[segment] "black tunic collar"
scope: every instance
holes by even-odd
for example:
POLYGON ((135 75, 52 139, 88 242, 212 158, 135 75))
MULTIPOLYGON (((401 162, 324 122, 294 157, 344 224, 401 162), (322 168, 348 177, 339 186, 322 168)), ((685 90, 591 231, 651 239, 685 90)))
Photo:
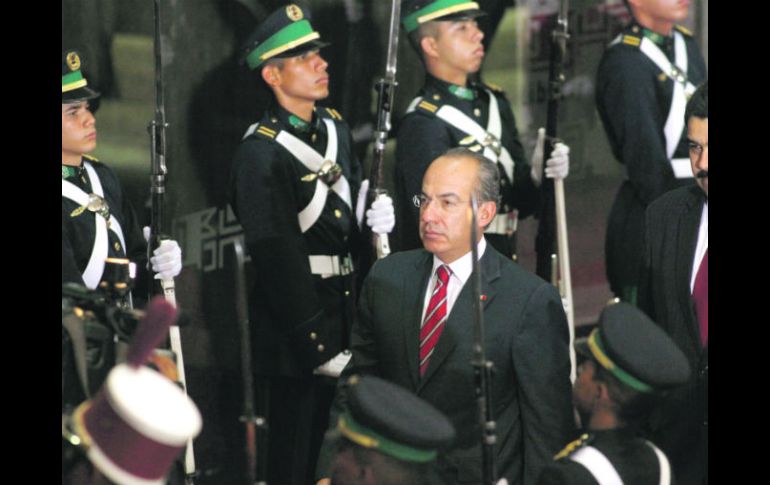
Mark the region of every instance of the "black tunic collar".
POLYGON ((321 120, 314 107, 312 118, 310 122, 306 122, 300 118, 284 108, 276 102, 270 108, 272 118, 277 119, 283 129, 296 136, 303 139, 308 139, 317 133, 319 129, 321 120))
POLYGON ((427 91, 435 91, 444 96, 450 99, 456 99, 460 101, 471 101, 478 99, 479 91, 479 85, 469 81, 466 87, 456 85, 439 79, 429 74, 426 74, 425 86, 427 91), (462 92, 462 89, 466 89, 472 93, 473 99, 468 99, 460 95, 456 94, 456 92, 462 92))

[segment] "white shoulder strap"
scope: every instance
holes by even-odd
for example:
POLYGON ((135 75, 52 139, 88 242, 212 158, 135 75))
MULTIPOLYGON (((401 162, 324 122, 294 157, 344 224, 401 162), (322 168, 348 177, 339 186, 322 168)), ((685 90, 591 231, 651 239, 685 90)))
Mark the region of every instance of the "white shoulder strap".
MULTIPOLYGON (((97 214, 93 214, 95 222, 95 234, 94 243, 89 261, 83 273, 82 277, 87 287, 91 289, 96 288, 101 279, 106 259, 108 255, 108 246, 109 242, 107 221, 97 214)), ((87 206, 89 199, 88 194, 78 187, 70 182, 62 179, 62 196, 67 198, 82 206, 87 206)), ((103 188, 96 172, 88 161, 84 161, 84 165, 87 171, 95 194, 104 197, 103 188)), ((110 221, 109 228, 115 232, 124 248, 126 248, 122 228, 114 215, 110 214, 110 221)))
MULTIPOLYGON (((646 37, 642 38, 640 46, 641 52, 654 62, 666 75, 674 81, 672 101, 664 128, 664 132, 666 140, 666 153, 668 158, 672 159, 674 153, 679 144, 684 128, 684 113, 687 100, 695 90, 695 86, 686 78, 688 63, 686 47, 683 35, 675 30, 674 37, 675 63, 672 64, 656 44, 646 37)), ((682 172, 680 164, 671 164, 677 178, 685 178, 688 174, 693 177, 689 170, 682 172)))
POLYGON ((667 458, 663 452, 650 441, 646 441, 646 444, 652 448, 655 453, 659 463, 660 473, 660 478, 659 485, 670 485, 671 481, 671 473, 670 464, 667 458))
MULTIPOLYGON (((327 129, 328 139, 325 153, 323 157, 310 146, 285 130, 281 130, 274 139, 280 144, 310 171, 317 172, 325 160, 337 161, 338 152, 338 140, 337 131, 333 121, 328 119, 323 119, 327 129)), ((301 232, 306 232, 318 219, 323 211, 328 194, 329 187, 317 177, 314 195, 310 202, 298 215, 301 232)), ((331 188, 338 194, 348 207, 352 208, 351 196, 349 184, 345 177, 341 176, 331 188)))
POLYGON ((569 456, 569 459, 578 463, 585 467, 593 476, 599 485, 623 485, 623 482, 615 468, 605 455, 593 446, 584 446, 569 456))

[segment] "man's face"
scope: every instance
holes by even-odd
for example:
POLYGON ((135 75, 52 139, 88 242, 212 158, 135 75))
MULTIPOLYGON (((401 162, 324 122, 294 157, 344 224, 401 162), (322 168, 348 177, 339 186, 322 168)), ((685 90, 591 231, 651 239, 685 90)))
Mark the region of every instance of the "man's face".
POLYGON ((708 197, 708 118, 691 117, 688 123, 688 130, 687 134, 689 149, 689 154, 692 171, 697 183, 708 197))
POLYGON ((62 104, 62 154, 63 160, 66 158, 79 161, 81 156, 94 150, 96 146, 96 137, 95 118, 89 109, 89 105, 87 101, 83 101, 69 104, 62 104))
POLYGON ((633 6, 637 16, 648 17, 656 21, 677 22, 687 19, 690 0, 630 0, 631 5, 633 6))
POLYGON ((484 35, 479 28, 475 19, 457 19, 459 20, 441 21, 436 22, 436 36, 426 39, 432 42, 432 51, 438 60, 447 68, 466 74, 476 73, 480 68, 485 54, 482 42, 484 35))
POLYGON ((366 478, 367 474, 364 468, 356 462, 353 452, 349 449, 345 449, 337 452, 333 462, 331 482, 334 485, 362 485, 366 483, 366 478))
MULTIPOLYGON (((470 251, 471 223, 470 212, 470 202, 473 192, 478 186, 478 162, 472 159, 461 157, 441 157, 430 165, 423 178, 422 193, 422 202, 420 206, 420 236, 426 250, 434 254, 445 263, 450 263, 470 251)), ((477 234, 481 235, 484 227, 495 215, 495 204, 491 202, 480 202, 477 217, 477 234)))
POLYGON ((286 99, 298 101, 310 101, 314 102, 329 97, 329 77, 326 71, 328 64, 320 55, 319 50, 315 49, 301 54, 297 56, 284 59, 281 66, 276 65, 267 67, 267 73, 263 73, 269 85, 280 92, 286 99))
POLYGON ((597 384, 594 380, 595 362, 587 358, 578 368, 578 375, 573 387, 573 403, 580 414, 585 426, 587 423, 586 419, 592 412, 597 393, 597 384))

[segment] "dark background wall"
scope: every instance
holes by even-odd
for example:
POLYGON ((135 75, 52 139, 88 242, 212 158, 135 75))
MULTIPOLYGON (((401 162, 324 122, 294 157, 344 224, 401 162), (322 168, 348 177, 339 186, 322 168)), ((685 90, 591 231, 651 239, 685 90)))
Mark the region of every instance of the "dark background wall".
MULTIPOLYGON (((167 229, 183 248, 185 269, 177 280, 177 300, 191 322, 182 329, 189 392, 204 415, 204 429, 195 443, 197 463, 203 474, 200 483, 237 483, 242 471, 241 383, 238 330, 236 325, 232 244, 243 233, 226 204, 231 157, 245 129, 259 118, 268 98, 256 89, 253 75, 236 62, 238 48, 258 22, 284 1, 247 0, 161 0, 164 84, 168 128, 167 229)), ((593 79, 601 52, 627 18, 621 0, 606 1, 571 1, 570 30, 572 35, 566 67, 567 83, 561 111, 560 132, 571 148, 572 170, 566 183, 570 244, 577 325, 591 324, 610 295, 604 276, 603 245, 606 219, 614 194, 624 175, 621 166, 612 159, 593 104, 593 79)), ((149 142, 146 128, 154 113, 153 0, 62 0, 62 49, 76 47, 83 53, 88 80, 105 94, 97 113, 99 142, 95 155, 116 169, 133 204, 147 221, 149 142)), ((337 108, 363 140, 359 147, 361 160, 370 158, 367 129, 374 117, 373 81, 383 73, 390 3, 383 0, 317 0, 303 2, 312 8, 314 25, 332 45, 321 52, 330 64, 331 94, 324 104, 337 108)), ((493 14, 482 23, 487 30, 488 54, 483 71, 484 79, 503 86, 513 106, 526 147, 532 147, 537 127, 544 123, 549 31, 557 0, 512 1, 508 0, 480 0, 482 8, 493 14)), ((400 40, 395 120, 403 111, 423 81, 423 70, 403 34, 400 40)), ((520 222, 520 263, 533 269, 535 221, 520 222)), ((696 31, 707 48, 707 21, 708 1, 694 3, 687 26, 696 31)), ((386 186, 392 187, 393 142, 386 153, 386 186)))

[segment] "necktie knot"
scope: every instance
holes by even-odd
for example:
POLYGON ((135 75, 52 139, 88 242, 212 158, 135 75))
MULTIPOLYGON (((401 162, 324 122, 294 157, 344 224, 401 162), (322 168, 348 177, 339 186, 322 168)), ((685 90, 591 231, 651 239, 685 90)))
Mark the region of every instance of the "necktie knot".
POLYGON ((451 271, 447 265, 442 265, 437 268, 437 274, 438 280, 440 280, 443 284, 447 284, 448 282, 451 271))

